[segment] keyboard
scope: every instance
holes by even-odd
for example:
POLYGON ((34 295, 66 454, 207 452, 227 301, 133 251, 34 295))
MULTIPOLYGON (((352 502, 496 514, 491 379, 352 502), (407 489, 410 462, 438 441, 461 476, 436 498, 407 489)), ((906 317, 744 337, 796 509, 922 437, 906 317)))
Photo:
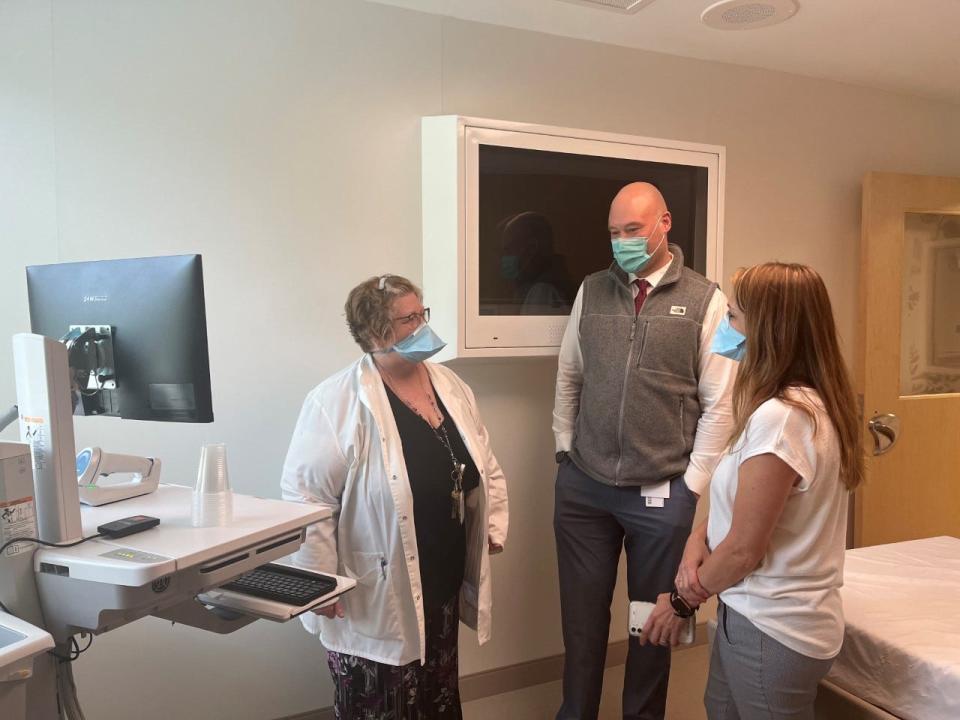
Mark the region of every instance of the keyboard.
POLYGON ((267 564, 242 575, 235 580, 222 586, 223 589, 263 598, 299 607, 305 605, 334 590, 337 585, 336 579, 328 576, 319 576, 292 568, 275 564, 267 564))

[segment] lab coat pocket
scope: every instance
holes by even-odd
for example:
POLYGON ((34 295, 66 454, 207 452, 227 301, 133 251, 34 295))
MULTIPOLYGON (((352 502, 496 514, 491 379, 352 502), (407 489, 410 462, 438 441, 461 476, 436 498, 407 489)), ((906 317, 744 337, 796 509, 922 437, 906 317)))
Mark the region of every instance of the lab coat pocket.
POLYGON ((354 591, 345 595, 345 613, 351 624, 353 631, 371 638, 395 637, 399 635, 399 626, 397 605, 386 554, 377 552, 352 552, 350 566, 345 564, 344 569, 347 575, 357 581, 357 586, 354 591))

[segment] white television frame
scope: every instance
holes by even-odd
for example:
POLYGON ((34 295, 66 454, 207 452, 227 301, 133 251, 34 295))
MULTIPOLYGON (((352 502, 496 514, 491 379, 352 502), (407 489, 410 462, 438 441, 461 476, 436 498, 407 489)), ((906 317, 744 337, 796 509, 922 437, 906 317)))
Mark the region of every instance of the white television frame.
POLYGON ((482 144, 704 167, 708 169, 707 199, 706 276, 717 281, 722 273, 722 239, 725 165, 725 147, 532 124, 455 116, 422 117, 422 178, 423 284, 426 304, 432 307, 431 325, 449 344, 435 359, 541 356, 557 355, 568 316, 508 316, 479 314, 479 243, 477 222, 479 203, 479 148, 482 144))

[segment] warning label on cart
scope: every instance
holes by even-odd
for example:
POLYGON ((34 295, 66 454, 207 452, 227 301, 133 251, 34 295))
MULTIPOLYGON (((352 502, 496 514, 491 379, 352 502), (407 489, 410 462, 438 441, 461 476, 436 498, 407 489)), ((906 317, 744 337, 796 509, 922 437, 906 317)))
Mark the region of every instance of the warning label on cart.
MULTIPOLYGON (((35 507, 33 497, 26 497, 12 501, 0 502, 0 547, 15 538, 37 538, 37 529, 35 507)), ((4 555, 13 556, 31 549, 31 543, 15 543, 6 548, 4 555)))

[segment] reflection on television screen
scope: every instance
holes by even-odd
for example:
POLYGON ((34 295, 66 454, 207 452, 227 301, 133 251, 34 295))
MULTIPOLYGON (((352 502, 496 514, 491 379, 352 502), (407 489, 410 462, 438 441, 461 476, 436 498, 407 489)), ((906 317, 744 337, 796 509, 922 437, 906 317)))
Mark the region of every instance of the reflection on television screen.
POLYGON ((479 147, 479 315, 567 315, 584 276, 610 266, 612 259, 607 223, 610 202, 622 186, 640 179, 655 184, 665 196, 673 221, 669 242, 679 245, 689 266, 703 273, 705 269, 707 186, 707 169, 702 167, 486 145, 479 147))

